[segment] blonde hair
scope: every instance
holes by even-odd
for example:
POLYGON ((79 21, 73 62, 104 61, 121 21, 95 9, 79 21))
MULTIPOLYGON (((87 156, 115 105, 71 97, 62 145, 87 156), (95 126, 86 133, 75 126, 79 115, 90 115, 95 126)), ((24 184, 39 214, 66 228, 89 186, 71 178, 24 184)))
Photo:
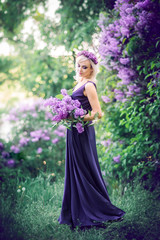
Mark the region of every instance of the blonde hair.
POLYGON ((93 71, 91 75, 90 80, 96 83, 97 82, 96 77, 97 74, 99 70, 98 62, 97 64, 94 64, 94 62, 88 58, 83 55, 80 55, 80 56, 76 58, 75 66, 75 70, 76 74, 74 77, 74 78, 78 83, 80 78, 78 71, 78 63, 82 62, 86 60, 89 60, 91 65, 93 69, 93 71))

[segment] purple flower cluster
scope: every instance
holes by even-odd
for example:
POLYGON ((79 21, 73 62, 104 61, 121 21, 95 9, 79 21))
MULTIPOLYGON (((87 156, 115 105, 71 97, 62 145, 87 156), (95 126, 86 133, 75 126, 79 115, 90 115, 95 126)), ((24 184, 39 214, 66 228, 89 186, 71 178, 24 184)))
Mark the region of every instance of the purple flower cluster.
POLYGON ((120 160, 121 156, 119 155, 115 157, 113 157, 113 160, 118 163, 120 162, 120 160))
POLYGON ((97 65, 98 61, 96 57, 93 53, 86 51, 82 51, 78 53, 77 56, 78 57, 82 55, 83 55, 94 62, 95 65, 96 63, 97 65))
POLYGON ((101 97, 104 103, 105 102, 106 103, 111 102, 111 99, 109 97, 105 96, 101 96, 101 97))
MULTIPOLYGON (((153 11, 156 11, 154 2, 150 0, 139 0, 135 1, 125 0, 117 0, 114 7, 115 13, 118 17, 111 22, 109 18, 101 14, 98 23, 101 29, 100 45, 99 50, 102 60, 101 65, 103 65, 109 70, 116 70, 118 74, 117 75, 121 80, 117 85, 117 87, 120 87, 122 91, 120 92, 115 92, 115 99, 122 101, 126 101, 130 97, 135 95, 141 92, 140 84, 138 84, 138 76, 136 71, 136 67, 133 66, 131 59, 134 56, 130 56, 128 52, 128 42, 132 37, 137 36, 141 39, 145 39, 147 33, 149 37, 151 31, 156 33, 156 26, 160 25, 160 21, 157 14, 153 11), (124 91, 125 87, 129 88, 129 91, 124 91), (134 89, 131 89, 134 82, 134 89)), ((119 91, 119 89, 116 90, 119 91)))
MULTIPOLYGON (((28 99, 22 103, 21 103, 17 106, 11 109, 10 113, 9 111, 9 117, 8 115, 7 120, 11 121, 16 122, 22 119, 26 119, 28 117, 38 118, 38 112, 40 112, 46 110, 43 106, 44 100, 45 99, 40 98, 38 99, 28 99)), ((45 112, 45 119, 47 120, 51 118, 50 113, 49 113, 46 111, 45 112)))
POLYGON ((12 145, 10 149, 11 151, 15 153, 19 153, 20 151, 19 147, 18 147, 14 145, 12 145))
POLYGON ((101 144, 106 147, 109 147, 112 142, 112 140, 110 139, 106 140, 101 141, 101 144))
MULTIPOLYGON (((85 115, 86 111, 87 110, 82 109, 81 104, 78 100, 73 100, 72 97, 67 94, 67 90, 65 89, 61 89, 61 93, 63 96, 63 98, 61 99, 50 97, 50 98, 45 100, 44 106, 46 107, 49 106, 53 115, 52 120, 53 121, 58 123, 62 121, 64 125, 65 122, 65 124, 67 123, 62 120, 68 119, 66 120, 70 123, 68 124, 72 123, 72 121, 73 119, 76 124, 72 126, 74 126, 76 127, 79 133, 81 133, 84 131, 83 122, 81 118, 81 117, 85 115), (70 116, 72 119, 72 120, 69 118, 70 116)), ((59 136, 63 136, 64 133, 59 132, 58 129, 53 132, 59 136)))
POLYGON ((2 142, 0 142, 0 150, 1 152, 4 148, 4 146, 2 142))
MULTIPOLYGON (((13 159, 11 159, 10 153, 6 151, 5 152, 5 147, 3 143, 1 141, 0 144, 0 157, 5 160, 4 165, 8 166, 9 168, 14 167, 15 163, 15 160, 13 159)), ((20 150, 18 148, 14 148, 13 150, 19 152, 18 150, 20 150)))
POLYGON ((77 124, 76 122, 76 127, 79 133, 82 133, 84 130, 82 123, 78 122, 77 124))
POLYGON ((37 154, 41 154, 43 150, 40 146, 37 150, 37 154))
POLYGON ((19 140, 19 147, 22 147, 27 145, 30 140, 29 138, 23 137, 19 140))
POLYGON ((50 137, 48 132, 49 131, 40 129, 35 131, 30 132, 31 140, 32 142, 36 142, 40 140, 41 139, 45 140, 46 141, 50 140, 50 137))
POLYGON ((13 159, 8 159, 7 162, 7 166, 10 168, 14 167, 15 163, 15 160, 13 159))

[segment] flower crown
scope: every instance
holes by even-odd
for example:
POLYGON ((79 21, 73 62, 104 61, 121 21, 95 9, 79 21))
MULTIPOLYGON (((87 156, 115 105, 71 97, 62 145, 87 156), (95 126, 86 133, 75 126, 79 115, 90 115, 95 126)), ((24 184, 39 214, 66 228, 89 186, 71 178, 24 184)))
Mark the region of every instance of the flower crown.
POLYGON ((78 57, 82 55, 83 55, 94 62, 95 65, 96 63, 97 65, 98 61, 96 57, 93 53, 86 51, 82 51, 78 53, 77 56, 78 57))

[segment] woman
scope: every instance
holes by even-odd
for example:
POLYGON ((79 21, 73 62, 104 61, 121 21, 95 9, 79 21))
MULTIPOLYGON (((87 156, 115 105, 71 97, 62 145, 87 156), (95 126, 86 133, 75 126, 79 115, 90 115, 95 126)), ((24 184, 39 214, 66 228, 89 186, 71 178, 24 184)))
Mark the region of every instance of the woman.
POLYGON ((82 107, 88 112, 83 118, 83 121, 89 121, 89 123, 84 126, 84 132, 78 133, 77 129, 71 125, 71 130, 67 129, 66 146, 65 173, 65 177, 64 190, 61 213, 58 219, 59 223, 71 225, 71 230, 78 226, 82 229, 87 226, 89 227, 94 226, 102 226, 104 221, 123 220, 122 216, 126 213, 125 212, 112 204, 109 197, 105 183, 102 176, 97 154, 95 132, 93 125, 89 126, 93 119, 95 114, 98 113, 98 118, 102 118, 102 113, 96 90, 96 76, 98 68, 98 62, 95 55, 87 51, 83 51, 78 54, 76 60, 76 79, 78 83, 74 88, 71 96, 73 100, 78 99, 81 103, 82 107), (90 109, 91 114, 88 113, 90 109))

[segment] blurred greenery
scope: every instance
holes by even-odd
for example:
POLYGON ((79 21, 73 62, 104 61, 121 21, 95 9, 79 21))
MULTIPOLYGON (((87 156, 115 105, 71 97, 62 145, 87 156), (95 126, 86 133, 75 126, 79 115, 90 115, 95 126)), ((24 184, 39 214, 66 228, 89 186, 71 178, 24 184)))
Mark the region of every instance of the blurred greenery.
MULTIPOLYGON (((3 31, 4 35, 4 37, 8 37, 11 40, 16 41, 16 35, 20 30, 22 28, 21 23, 29 17, 35 14, 37 8, 41 3, 44 7, 45 6, 46 0, 26 0, 28 1, 18 0, 14 1, 10 0, 0 1, 0 30, 3 31)), ((4 38, 2 37, 1 37, 2 39, 4 38)))
POLYGON ((60 14, 61 17, 59 26, 58 27, 58 33, 60 34, 57 34, 56 42, 65 45, 66 50, 73 50, 81 45, 82 42, 92 43, 92 39, 93 35, 98 29, 97 25, 97 21, 99 17, 99 13, 102 11, 108 11, 113 8, 115 1, 113 0, 102 0, 98 1, 94 0, 84 0, 78 1, 70 0, 68 1, 60 0, 60 7, 56 12, 60 14))

